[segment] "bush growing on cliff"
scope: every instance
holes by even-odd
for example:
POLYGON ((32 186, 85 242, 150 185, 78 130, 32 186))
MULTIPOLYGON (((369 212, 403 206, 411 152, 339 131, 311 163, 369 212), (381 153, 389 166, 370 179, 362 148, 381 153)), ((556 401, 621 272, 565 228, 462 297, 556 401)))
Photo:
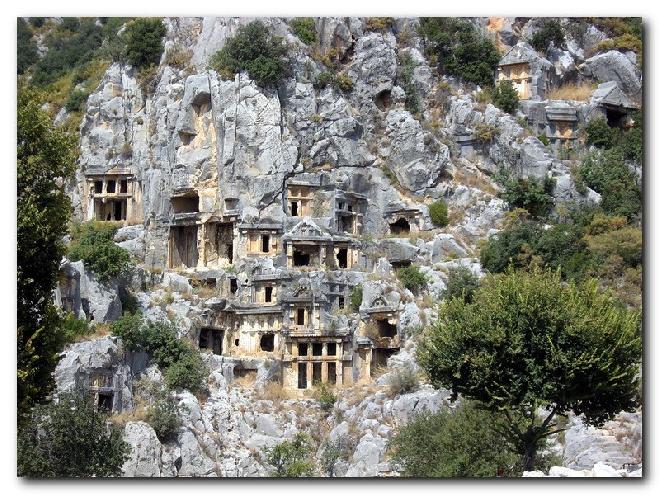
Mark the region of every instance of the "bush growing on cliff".
POLYGON ((641 213, 642 203, 641 189, 637 184, 637 179, 635 174, 625 163, 623 152, 619 147, 594 153, 585 157, 580 166, 579 171, 587 186, 602 195, 601 207, 605 213, 624 216, 630 219, 635 217, 641 213))
POLYGON ((492 100, 494 105, 504 111, 510 114, 514 114, 518 106, 519 100, 519 96, 511 81, 503 81, 496 86, 492 92, 492 100))
POLYGON ((32 38, 32 30, 23 18, 19 17, 17 20, 17 73, 22 74, 39 59, 36 44, 32 38))
POLYGON ((554 188, 554 181, 547 177, 542 181, 532 178, 525 179, 521 178, 512 178, 507 180, 504 185, 505 189, 499 196, 509 203, 510 209, 519 208, 525 209, 533 218, 545 217, 551 210, 553 203, 552 193, 554 188))
POLYGON ((600 116, 592 119, 585 127, 586 136, 585 143, 588 145, 593 145, 602 148, 611 148, 614 142, 615 136, 615 129, 610 128, 605 117, 600 116))
POLYGON ((448 217, 448 211, 446 202, 441 199, 436 201, 429 206, 429 215, 433 224, 439 227, 444 227, 449 224, 448 217))
POLYGON ((223 76, 228 78, 242 71, 247 71, 251 78, 259 85, 264 87, 276 85, 288 74, 287 49, 283 42, 282 38, 272 35, 264 24, 260 21, 254 21, 249 24, 238 29, 237 34, 228 40, 225 46, 211 57, 210 67, 223 76))
POLYGON ((438 323, 425 334, 417 352, 418 361, 435 387, 449 387, 455 396, 479 401, 492 412, 501 411, 521 420, 508 422, 503 430, 510 450, 520 456, 523 469, 533 471, 540 443, 547 437, 562 431, 554 417, 572 412, 584 415, 587 424, 599 426, 621 411, 635 409, 641 359, 640 312, 625 309, 608 293, 600 293, 595 279, 583 284, 565 283, 557 272, 535 270, 530 273, 515 271, 485 277, 471 304, 456 298, 441 306, 438 323), (534 413, 540 406, 550 412, 545 419, 538 418, 534 413))
POLYGON ((502 416, 483 409, 473 402, 462 403, 455 411, 445 409, 433 414, 423 412, 400 429, 390 443, 394 461, 401 464, 403 468, 403 475, 409 477, 496 477, 499 468, 503 468, 503 475, 510 476, 520 475, 517 456, 502 447, 507 440, 498 431, 505 423, 502 416))
POLYGON ((17 458, 18 476, 33 478, 82 478, 119 476, 123 465, 130 452, 129 445, 123 441, 120 430, 106 424, 106 416, 96 412, 89 398, 65 394, 59 398, 59 402, 36 408, 30 422, 18 431, 17 458))
POLYGON ((549 46, 552 41, 555 48, 559 48, 564 42, 564 34, 563 29, 559 21, 555 20, 545 20, 540 28, 529 40, 530 45, 537 51, 545 51, 549 46))
POLYGON ((159 18, 139 18, 128 25, 124 34, 126 41, 126 58, 129 63, 135 67, 141 68, 159 64, 164 48, 162 40, 166 33, 166 29, 162 22, 159 18))
POLYGON ((289 24, 297 37, 305 44, 310 45, 316 41, 316 26, 313 18, 309 17, 293 18, 289 23, 289 24))
POLYGON ((420 271, 419 267, 415 265, 410 265, 410 266, 401 268, 396 271, 397 276, 405 288, 415 293, 417 293, 428 285, 428 277, 420 271))
POLYGON ((274 468, 274 477, 309 477, 314 475, 315 467, 313 461, 313 449, 311 444, 311 440, 305 433, 299 433, 291 440, 286 440, 274 447, 266 449, 266 456, 268 464, 274 468))
POLYGON ((162 442, 166 442, 172 438, 176 433, 182 422, 179 416, 178 405, 175 400, 167 396, 161 396, 148 408, 146 420, 154 430, 158 438, 162 442))
POLYGON ((75 170, 75 140, 53 124, 47 113, 42 110, 43 96, 19 84, 17 106, 17 200, 16 204, 17 240, 17 349, 18 401, 20 414, 25 412, 30 406, 43 400, 50 391, 53 381, 52 375, 64 342, 64 336, 60 326, 60 318, 55 308, 52 295, 57 283, 60 264, 66 249, 63 239, 67 232, 71 203, 62 186, 75 170))
POLYGON ((491 41, 480 35, 470 23, 461 19, 445 17, 420 18, 419 32, 424 37, 426 53, 437 61, 438 68, 448 73, 462 78, 466 81, 485 86, 492 86, 494 71, 500 58, 499 53, 491 41))
POLYGON ((187 389, 194 392, 203 390, 208 371, 205 366, 198 351, 181 339, 177 338, 176 331, 171 323, 146 321, 139 315, 128 314, 112 323, 111 328, 113 334, 122 338, 124 345, 128 350, 148 353, 153 360, 164 372, 166 384, 172 389, 187 389))
POLYGON ((106 281, 124 274, 131 265, 131 257, 127 251, 114 244, 113 239, 118 226, 101 222, 87 222, 74 227, 72 233, 72 239, 69 249, 68 257, 73 261, 82 260, 87 268, 96 274, 100 281, 106 281))
POLYGON ((351 308, 354 312, 358 312, 360 307, 362 303, 363 293, 363 288, 362 284, 358 284, 351 290, 350 297, 351 308))
POLYGON ((456 297, 461 298, 467 302, 471 302, 474 293, 479 286, 479 278, 467 267, 463 266, 459 266, 454 268, 449 268, 446 286, 441 295, 445 299, 450 299, 456 297))

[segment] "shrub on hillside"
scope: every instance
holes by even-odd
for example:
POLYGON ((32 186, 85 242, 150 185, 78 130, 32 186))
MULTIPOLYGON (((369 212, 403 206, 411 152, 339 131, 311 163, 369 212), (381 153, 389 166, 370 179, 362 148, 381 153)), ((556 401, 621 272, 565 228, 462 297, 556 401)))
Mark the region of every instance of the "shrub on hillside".
POLYGON ((280 37, 273 36, 261 21, 254 21, 249 24, 241 27, 233 38, 228 39, 224 47, 211 57, 210 66, 224 77, 230 77, 242 71, 247 71, 251 78, 261 86, 275 86, 288 74, 287 49, 280 37))
POLYGON ((112 323, 111 328, 113 334, 122 338, 124 346, 131 351, 146 352, 164 372, 166 385, 173 389, 187 389, 195 392, 203 389, 208 372, 197 350, 181 339, 177 338, 175 329, 171 323, 146 321, 139 315, 127 314, 112 323))
POLYGON ((274 470, 273 476, 282 478, 295 477, 309 477, 314 474, 315 468, 313 461, 314 455, 310 437, 304 433, 299 433, 291 440, 286 440, 271 448, 267 448, 265 452, 267 462, 274 470))
POLYGON ((473 83, 483 86, 493 86, 493 73, 500 59, 500 55, 492 42, 484 37, 468 22, 458 18, 442 17, 429 17, 420 19, 419 32, 423 38, 427 55, 436 61, 439 69, 473 83))
POLYGON ((21 17, 17 17, 17 73, 22 74, 39 59, 36 44, 32 38, 32 31, 27 23, 21 17))
POLYGON ((441 199, 432 203, 429 207, 429 215, 433 224, 439 227, 444 227, 449 224, 448 217, 448 210, 446 202, 441 199))
POLYGON ((126 58, 129 64, 138 68, 148 67, 154 65, 158 65, 164 48, 162 40, 166 33, 166 29, 162 22, 159 18, 139 18, 128 25, 124 34, 126 41, 126 58))
POLYGON ((124 274, 131 265, 131 257, 127 251, 114 244, 113 239, 117 229, 115 225, 98 222, 87 222, 74 227, 72 234, 72 240, 69 247, 68 257, 73 261, 82 260, 87 268, 94 272, 101 281, 106 281, 124 274))
POLYGON ((415 293, 427 287, 428 281, 428 277, 420 271, 419 267, 415 265, 410 265, 410 266, 401 268, 397 270, 397 276, 405 288, 415 293))
POLYGON ((478 142, 484 144, 490 143, 497 137, 499 133, 499 129, 495 126, 491 124, 483 123, 476 123, 474 131, 474 139, 478 142))
POLYGON ((162 442, 166 442, 174 437, 182 422, 179 413, 177 401, 170 397, 163 394, 148 408, 146 419, 149 424, 154 430, 158 438, 162 442))
POLYGON ((555 20, 545 20, 540 28, 529 40, 530 45, 537 51, 546 51, 552 42, 555 48, 559 48, 564 42, 564 34, 563 29, 559 21, 555 20))
POLYGON ((585 127, 586 137, 585 141, 587 145, 593 145, 602 148, 611 148, 614 142, 616 130, 609 126, 605 117, 600 116, 592 119, 585 127))
POLYGON ((538 218, 546 216, 550 211, 553 204, 552 192, 554 188, 554 181, 547 177, 542 181, 532 178, 525 179, 521 178, 510 178, 504 183, 505 190, 500 194, 501 198, 508 202, 510 209, 519 208, 525 209, 533 218, 538 218))
POLYGON ((362 284, 358 284, 351 290, 350 297, 351 309, 355 312, 359 311, 359 309, 362 303, 363 293, 363 288, 362 284))
POLYGON ((390 372, 388 378, 388 388, 391 394, 394 396, 411 392, 416 390, 419 386, 419 379, 418 374, 410 363, 406 362, 403 366, 390 372))
POLYGON ((501 468, 506 476, 520 476, 520 468, 516 465, 518 457, 501 446, 507 441, 498 431, 507 424, 502 417, 484 410, 475 403, 462 402, 455 411, 444 408, 436 413, 422 413, 416 416, 399 430, 390 443, 394 461, 401 464, 403 468, 403 475, 409 477, 496 477, 501 468))
POLYGON ((105 415, 96 411, 88 396, 77 396, 70 394, 62 394, 57 403, 53 402, 45 406, 40 406, 35 409, 29 422, 21 426, 18 433, 17 450, 17 464, 18 476, 33 478, 83 478, 119 476, 125 460, 129 457, 130 447, 122 438, 121 431, 107 424, 105 415))
POLYGON ((450 299, 456 297, 461 298, 467 302, 471 301, 474 293, 479 286, 479 278, 468 267, 463 266, 453 267, 448 270, 448 275, 445 288, 440 296, 445 299, 450 299))
POLYGON ((310 45, 316 41, 316 26, 313 18, 308 17, 293 18, 289 23, 295 35, 305 44, 310 45))
POLYGON ((68 112, 76 112, 81 111, 86 103, 87 99, 89 95, 87 91, 81 90, 74 90, 69 96, 67 101, 65 107, 68 112))
POLYGON ((605 213, 624 216, 630 219, 641 213, 642 203, 641 189, 637 184, 637 175, 626 165, 622 151, 619 147, 608 150, 600 151, 589 155, 582 161, 579 171, 587 186, 602 195, 601 206, 605 213))
POLYGON ((504 111, 510 114, 514 114, 518 106, 519 100, 519 96, 511 81, 503 81, 496 86, 492 92, 492 100, 494 105, 504 111))

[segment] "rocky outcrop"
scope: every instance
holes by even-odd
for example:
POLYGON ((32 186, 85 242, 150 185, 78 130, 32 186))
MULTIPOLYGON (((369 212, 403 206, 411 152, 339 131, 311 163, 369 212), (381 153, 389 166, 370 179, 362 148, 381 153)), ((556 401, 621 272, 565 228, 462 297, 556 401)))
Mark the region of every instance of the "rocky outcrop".
POLYGON ((604 82, 615 81, 627 95, 637 98, 641 96, 642 83, 634 63, 625 55, 618 51, 611 50, 607 52, 596 55, 586 60, 581 68, 584 75, 592 77, 599 82, 604 82))

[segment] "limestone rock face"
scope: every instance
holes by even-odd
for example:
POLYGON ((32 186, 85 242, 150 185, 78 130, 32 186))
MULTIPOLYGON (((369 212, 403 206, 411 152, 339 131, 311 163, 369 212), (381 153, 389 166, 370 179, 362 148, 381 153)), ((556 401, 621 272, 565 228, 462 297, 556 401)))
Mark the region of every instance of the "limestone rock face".
POLYGON ((161 461, 162 447, 152 427, 144 422, 140 421, 138 422, 128 422, 124 430, 123 438, 130 446, 130 457, 124 464, 122 468, 122 475, 128 477, 158 477, 162 475, 162 466, 161 461))
MULTIPOLYGON (((149 85, 134 67, 113 63, 88 99, 80 128, 80 159, 75 178, 68 187, 77 221, 93 220, 97 177, 127 177, 133 186, 134 213, 117 231, 113 242, 130 252, 136 264, 135 272, 103 284, 80 262, 63 261, 55 299, 60 307, 96 324, 118 320, 131 294, 147 321, 173 321, 178 337, 198 347, 209 372, 203 401, 188 391, 169 391, 179 407, 181 426, 173 437, 162 443, 133 407, 154 400, 135 383, 164 389, 164 373, 145 356, 126 351, 117 337, 96 338, 67 347, 56 370, 57 393, 88 388, 95 374, 112 377, 113 411, 136 415, 122 430, 132 452, 123 469, 124 476, 258 477, 272 475, 265 451, 301 432, 313 436, 318 447, 313 455, 320 462, 326 439, 343 446, 332 471, 335 476, 395 476, 401 474, 389 461, 388 442, 416 414, 454 408, 449 392, 423 384, 404 394, 392 392, 390 382, 403 370, 420 371, 415 357, 421 328, 435 324, 450 268, 466 267, 479 277, 485 276, 478 257, 480 243, 502 229, 509 205, 500 198, 500 176, 554 180, 553 202, 557 209, 566 202, 599 203, 598 193, 577 187, 571 173, 579 161, 563 148, 576 142, 581 125, 613 108, 636 109, 642 83, 632 55, 612 51, 584 59, 607 36, 591 24, 584 33, 540 55, 524 41, 541 27, 538 18, 468 18, 469 22, 503 49, 503 61, 524 58, 531 66, 532 92, 511 115, 484 101, 482 89, 441 72, 425 53, 416 18, 394 19, 381 28, 370 18, 331 17, 314 19, 317 41, 308 47, 294 33, 288 17, 259 19, 289 47, 290 71, 277 87, 260 87, 246 71, 228 77, 208 68, 211 57, 252 18, 166 18, 165 52, 149 85), (298 365, 297 338, 324 345, 339 344, 334 378, 345 380, 332 407, 322 410, 314 391, 299 388, 298 376, 277 388, 298 365), (547 89, 585 79, 603 82, 587 101, 547 101, 547 89), (413 264, 429 279, 428 287, 416 295, 402 286, 395 270, 413 264), (431 223, 428 207, 438 199, 447 202, 450 223, 442 228, 431 223), (184 69, 167 64, 169 50, 189 49, 192 63, 184 69), (322 72, 350 79, 352 88, 319 84, 322 72), (360 283, 363 297, 359 308, 351 308, 351 294, 360 283), (576 134, 557 136, 557 117, 576 134)), ((563 465, 524 476, 641 476, 641 412, 621 416, 601 429, 588 428, 572 417, 564 443, 553 446, 563 457, 563 465)), ((306 380, 318 381, 318 367, 312 366, 306 380)), ((324 366, 320 378, 325 381, 332 372, 324 366)), ((316 359, 319 351, 311 346, 309 358, 316 359)))
POLYGON ((389 137, 391 149, 386 157, 387 162, 393 170, 400 184, 405 188, 413 192, 417 192, 436 185, 449 160, 449 149, 428 133, 424 132, 419 122, 408 112, 404 110, 391 110, 387 116, 387 136, 389 137))
POLYGON ((596 55, 586 60, 583 65, 583 69, 585 73, 600 82, 616 81, 624 92, 630 96, 635 97, 640 97, 641 93, 642 84, 636 68, 633 62, 621 52, 612 50, 607 52, 596 55))

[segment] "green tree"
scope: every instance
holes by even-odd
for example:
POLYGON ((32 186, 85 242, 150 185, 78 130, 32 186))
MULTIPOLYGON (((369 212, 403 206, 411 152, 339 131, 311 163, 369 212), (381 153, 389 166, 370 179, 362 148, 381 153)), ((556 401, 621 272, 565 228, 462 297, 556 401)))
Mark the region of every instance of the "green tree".
POLYGON ((540 28, 529 40, 530 45, 537 51, 546 51, 552 41, 555 48, 560 48, 565 39, 563 29, 559 21, 550 19, 551 20, 545 20, 540 28))
POLYGON ((358 312, 360 307, 362 303, 363 295, 363 288, 362 284, 357 284, 351 291, 350 296, 351 308, 354 312, 358 312))
POLYGON ((305 433, 299 433, 291 440, 285 440, 276 446, 266 450, 266 457, 268 464, 274 468, 274 477, 281 477, 285 478, 296 477, 308 477, 313 476, 315 469, 312 459, 313 451, 310 438, 305 433))
POLYGON ((434 386, 450 388, 455 399, 460 394, 467 399, 481 401, 490 411, 501 411, 509 417, 506 430, 508 441, 521 457, 524 470, 533 470, 538 448, 543 439, 562 430, 555 421, 556 417, 568 413, 583 414, 587 424, 600 425, 620 411, 633 409, 636 405, 641 357, 640 312, 625 309, 608 294, 599 292, 595 279, 584 284, 564 283, 558 273, 535 271, 531 273, 510 271, 505 274, 486 277, 471 304, 455 297, 442 307, 437 325, 426 333, 418 351, 418 361, 434 386), (547 410, 547 416, 542 420, 536 415, 539 408, 547 410))
POLYGON ((429 207, 429 215, 433 224, 439 227, 445 227, 449 223, 448 216, 448 210, 446 202, 441 199, 432 203, 429 207))
POLYGON ((17 20, 17 73, 22 74, 38 60, 38 56, 36 43, 32 40, 32 31, 27 23, 20 16, 17 20))
POLYGON ((492 273, 499 273, 505 271, 511 265, 516 268, 528 267, 530 261, 529 257, 532 254, 541 233, 538 223, 522 220, 511 224, 494 236, 490 237, 485 245, 481 248, 480 255, 480 260, 484 269, 492 273))
POLYGON ((196 392, 203 390, 208 371, 198 351, 185 341, 178 338, 174 326, 168 322, 160 322, 146 321, 138 314, 126 314, 111 324, 112 334, 121 337, 125 347, 132 351, 146 352, 164 372, 166 385, 172 389, 186 389, 196 392))
POLYGON ((31 421, 19 430, 17 449, 18 476, 34 478, 80 478, 120 476, 123 463, 127 459, 130 448, 122 439, 120 431, 113 427, 108 427, 105 415, 96 412, 90 400, 75 395, 62 395, 58 402, 35 408, 31 421))
POLYGON ((478 33, 472 24, 461 19, 446 17, 429 17, 420 19, 419 31, 425 42, 426 53, 434 58, 437 62, 439 69, 462 78, 466 81, 485 86, 492 86, 494 77, 494 71, 501 57, 492 42, 478 33))
POLYGON ((210 66, 224 77, 230 77, 242 71, 247 71, 252 79, 258 84, 265 87, 276 85, 288 74, 287 49, 280 37, 273 36, 261 21, 254 21, 249 24, 239 28, 237 34, 232 38, 228 39, 224 47, 211 57, 210 66))
POLYGON ((587 186, 602 195, 601 207, 605 213, 624 216, 629 219, 635 218, 641 213, 642 203, 641 190, 637 183, 637 175, 626 165, 621 148, 613 148, 609 150, 598 151, 590 154, 581 162, 579 172, 587 186))
POLYGON ((428 282, 428 278, 426 274, 422 273, 418 266, 414 265, 409 265, 411 266, 401 268, 396 271, 397 276, 406 289, 416 293, 427 287, 428 282))
POLYGON ((182 422, 179 416, 179 409, 177 401, 165 393, 160 393, 153 405, 152 403, 147 412, 147 422, 151 425, 160 441, 165 442, 174 437, 182 422))
POLYGON ((18 401, 19 412, 25 412, 33 404, 42 401, 52 386, 52 374, 64 341, 64 332, 59 328, 60 320, 52 301, 52 292, 56 286, 60 263, 65 251, 63 239, 66 234, 70 211, 70 202, 61 185, 74 171, 75 159, 75 140, 53 125, 48 115, 41 109, 42 101, 38 93, 25 87, 19 87, 17 109, 17 344, 18 401))
POLYGON ((502 414, 494 413, 484 409, 474 402, 468 402, 460 405, 455 411, 444 409, 434 414, 424 413, 418 415, 400 429, 390 442, 394 462, 402 464, 404 476, 417 477, 494 477, 498 475, 498 470, 503 469, 506 476, 520 475, 517 455, 503 447, 507 441, 500 431, 506 426, 506 417, 502 414))
POLYGON ((158 65, 164 48, 162 40, 166 33, 166 29, 160 18, 139 18, 128 25, 125 32, 126 48, 126 58, 128 63, 138 68, 147 67, 153 65, 158 65))
POLYGON ((612 147, 616 136, 616 130, 609 126, 605 117, 600 116, 592 119, 585 127, 586 136, 585 143, 588 145, 594 145, 594 146, 607 149, 612 147))
POLYGON ((479 278, 467 266, 459 266, 448 269, 446 286, 441 295, 445 299, 450 299, 456 297, 461 298, 467 302, 471 302, 473 296, 479 285, 479 278))
POLYGON ((310 45, 316 41, 316 29, 314 19, 310 17, 293 18, 289 23, 296 36, 305 44, 310 45))
POLYGON ((492 98, 493 104, 505 112, 512 114, 517 110, 519 101, 519 96, 511 81, 503 81, 496 86, 492 92, 492 98))
POLYGON ((69 248, 68 257, 73 261, 82 260, 87 268, 96 274, 100 281, 106 281, 118 277, 127 272, 131 264, 131 258, 129 252, 118 246, 112 241, 117 230, 117 225, 100 222, 87 222, 72 228, 72 240, 69 248))
POLYGON ((499 196, 509 203, 510 209, 519 208, 525 209, 533 218, 545 217, 551 210, 553 203, 552 193, 554 188, 554 180, 547 177, 542 181, 532 178, 512 178, 506 181, 504 185, 505 189, 499 196))

